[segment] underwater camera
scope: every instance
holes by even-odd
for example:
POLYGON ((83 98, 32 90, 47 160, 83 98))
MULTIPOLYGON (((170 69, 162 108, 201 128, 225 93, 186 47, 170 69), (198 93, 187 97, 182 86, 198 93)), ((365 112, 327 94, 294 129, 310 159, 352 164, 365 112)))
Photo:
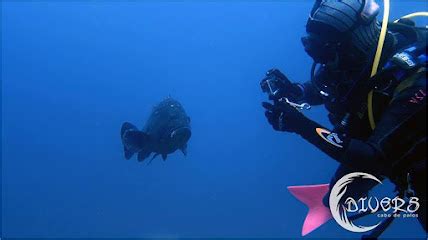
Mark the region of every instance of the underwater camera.
POLYGON ((307 110, 312 107, 307 103, 295 103, 294 100, 298 94, 295 90, 295 86, 291 82, 282 72, 277 69, 272 69, 266 72, 266 76, 260 83, 261 88, 263 92, 268 94, 270 100, 274 101, 275 104, 280 103, 284 103, 288 104, 293 107, 300 110, 307 110))
POLYGON ((266 77, 261 81, 260 85, 263 92, 268 94, 270 100, 272 100, 276 101, 286 96, 287 89, 291 88, 291 83, 286 76, 277 69, 272 69, 268 71, 267 70, 266 77))

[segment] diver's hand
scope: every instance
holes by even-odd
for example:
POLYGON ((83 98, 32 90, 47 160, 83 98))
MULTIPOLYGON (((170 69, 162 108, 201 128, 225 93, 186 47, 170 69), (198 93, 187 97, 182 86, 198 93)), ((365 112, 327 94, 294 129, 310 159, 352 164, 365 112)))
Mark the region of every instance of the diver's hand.
POLYGON ((266 77, 275 77, 280 80, 284 85, 288 85, 292 83, 291 82, 279 69, 274 68, 269 70, 268 70, 266 74, 266 77))
POLYGON ((298 133, 301 128, 305 127, 305 123, 308 119, 299 111, 293 107, 288 104, 284 103, 278 103, 274 105, 267 102, 263 102, 262 105, 265 109, 265 115, 269 122, 275 130, 280 131, 294 132, 298 133))
POLYGON ((276 97, 284 96, 292 84, 290 80, 279 70, 274 68, 275 69, 268 70, 266 73, 265 77, 261 80, 260 85, 263 91, 265 92, 269 92, 270 94, 270 99, 272 100, 276 97), (270 81, 270 87, 269 85, 268 87, 269 83, 270 81))
POLYGON ((302 100, 304 94, 304 90, 303 86, 297 83, 293 83, 289 80, 287 76, 283 74, 280 70, 274 68, 268 71, 267 72, 265 77, 261 80, 260 84, 262 91, 268 93, 270 100, 277 100, 283 97, 286 97, 294 101, 302 100))

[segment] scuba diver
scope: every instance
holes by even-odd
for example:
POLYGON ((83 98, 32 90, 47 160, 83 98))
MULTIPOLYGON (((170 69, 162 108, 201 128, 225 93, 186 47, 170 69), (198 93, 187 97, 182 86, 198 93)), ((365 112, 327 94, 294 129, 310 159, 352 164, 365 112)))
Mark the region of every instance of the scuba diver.
MULTIPOLYGON (((379 6, 372 0, 316 0, 306 25, 306 35, 302 40, 305 51, 314 61, 311 72, 311 80, 302 84, 292 82, 277 69, 269 70, 261 83, 262 90, 268 93, 272 102, 263 102, 266 118, 275 130, 297 134, 340 163, 329 185, 319 185, 305 186, 289 189, 293 194, 308 205, 310 209, 301 234, 306 235, 331 218, 328 199, 330 190, 339 179, 352 172, 365 172, 382 179, 388 179, 396 185, 397 192, 403 196, 411 194, 419 198, 418 220, 426 232, 426 62, 426 28, 418 28, 412 20, 403 18, 396 22, 389 23, 379 64, 380 70, 374 75, 371 71, 381 31, 380 23, 376 18, 379 12, 379 6), (328 116, 333 128, 329 130, 304 115, 300 110, 310 108, 311 105, 324 105, 328 111, 328 116), (323 205, 324 211, 318 206, 323 205)), ((365 183, 359 184, 357 190, 346 192, 351 196, 358 198, 364 196, 377 184, 365 183)), ((389 225, 390 221, 376 228, 377 233, 371 236, 377 237, 389 225)))

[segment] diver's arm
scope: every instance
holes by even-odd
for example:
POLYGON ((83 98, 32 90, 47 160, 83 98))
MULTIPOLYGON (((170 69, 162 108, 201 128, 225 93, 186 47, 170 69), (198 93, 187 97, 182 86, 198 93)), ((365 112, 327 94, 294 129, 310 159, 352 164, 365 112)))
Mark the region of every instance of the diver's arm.
POLYGON ((292 95, 291 99, 299 103, 304 103, 304 102, 314 106, 319 105, 323 105, 324 101, 317 90, 316 89, 314 85, 311 81, 309 81, 302 84, 300 83, 292 83, 290 89, 288 89, 288 94, 292 95))
POLYGON ((381 166, 375 166, 379 161, 372 161, 381 157, 380 153, 371 143, 353 139, 341 134, 332 132, 315 122, 309 119, 303 123, 306 127, 301 130, 296 132, 306 140, 331 157, 340 163, 342 163, 349 167, 358 169, 362 171, 366 170, 370 172, 376 172, 372 168, 380 170, 381 166))
POLYGON ((263 102, 263 106, 265 109, 265 115, 268 121, 276 131, 282 131, 293 132, 298 134, 324 152, 333 158, 339 161, 343 156, 349 144, 350 139, 348 139, 344 136, 329 132, 328 130, 316 122, 306 117, 298 110, 286 103, 280 103, 272 104, 267 102, 263 102))
POLYGON ((298 84, 302 89, 302 98, 301 102, 306 102, 313 106, 318 105, 320 105, 324 103, 324 101, 317 90, 311 80, 302 84, 298 84))
POLYGON ((342 134, 331 132, 316 122, 306 117, 300 112, 290 105, 283 103, 272 104, 265 101, 262 105, 265 109, 265 116, 274 129, 278 131, 284 131, 297 133, 309 142, 334 159, 347 165, 353 164, 353 161, 347 160, 351 163, 345 162, 349 154, 354 158, 358 158, 358 155, 365 159, 371 159, 377 156, 376 148, 367 143, 352 139, 342 134))
POLYGON ((382 173, 393 164, 392 159, 398 159, 412 148, 418 140, 417 136, 426 134, 426 79, 423 77, 416 81, 421 84, 416 84, 399 93, 393 100, 382 116, 371 136, 367 141, 363 141, 334 133, 330 133, 324 128, 315 122, 307 118, 302 124, 307 127, 299 128, 296 132, 308 141, 333 158, 349 167, 372 172, 382 173))

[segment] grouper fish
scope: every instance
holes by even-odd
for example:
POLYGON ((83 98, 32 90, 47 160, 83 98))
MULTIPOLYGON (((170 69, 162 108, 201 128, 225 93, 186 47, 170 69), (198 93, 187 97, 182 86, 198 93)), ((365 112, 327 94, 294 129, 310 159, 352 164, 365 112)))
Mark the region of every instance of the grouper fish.
POLYGON ((140 130, 135 126, 128 122, 122 123, 121 134, 121 138, 123 145, 125 159, 130 159, 136 153, 138 161, 143 161, 153 153, 152 161, 158 155, 162 156, 162 160, 166 160, 167 155, 179 150, 186 156, 187 154, 187 143, 191 136, 190 120, 183 107, 179 102, 170 97, 169 97, 164 100, 153 107, 152 111, 144 127, 140 130))

